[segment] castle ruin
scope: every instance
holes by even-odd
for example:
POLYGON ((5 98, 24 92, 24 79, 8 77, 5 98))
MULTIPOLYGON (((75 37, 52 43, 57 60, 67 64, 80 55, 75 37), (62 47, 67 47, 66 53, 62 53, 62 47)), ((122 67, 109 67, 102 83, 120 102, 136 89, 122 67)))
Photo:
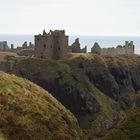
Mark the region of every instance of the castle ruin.
POLYGON ((65 35, 65 30, 59 30, 51 31, 51 29, 49 33, 44 32, 46 31, 44 29, 42 36, 41 34, 37 35, 35 35, 35 57, 49 59, 63 59, 67 57, 68 51, 68 36, 65 35))
POLYGON ((86 48, 81 49, 79 39, 80 38, 76 38, 74 43, 70 46, 69 47, 69 51, 73 53, 86 53, 87 51, 87 46, 84 47, 86 48))
POLYGON ((0 41, 0 51, 8 51, 9 49, 9 45, 8 47, 7 41, 0 41))
MULTIPOLYGON (((87 46, 84 47, 86 48, 81 49, 79 39, 78 37, 73 44, 69 46, 68 43, 68 41, 69 37, 65 35, 65 30, 58 30, 52 31, 51 29, 49 33, 47 33, 44 29, 43 34, 35 35, 35 42, 34 53, 35 57, 39 58, 50 59, 54 59, 58 60, 60 59, 64 59, 68 57, 68 53, 86 53, 87 51, 87 46)), ((135 48, 133 41, 125 41, 125 45, 123 46, 119 45, 115 48, 116 47, 108 48, 101 48, 97 42, 94 45, 91 49, 91 53, 97 54, 99 55, 116 56, 125 55, 129 55, 134 54, 135 48)), ((23 45, 23 47, 27 48, 27 44, 26 41, 23 45)))
POLYGON ((130 42, 126 41, 124 46, 118 45, 115 49, 114 47, 110 48, 101 48, 97 42, 94 44, 94 45, 91 49, 91 53, 93 53, 101 55, 116 56, 123 55, 127 55, 134 54, 135 48, 134 43, 133 45, 133 41, 130 42))

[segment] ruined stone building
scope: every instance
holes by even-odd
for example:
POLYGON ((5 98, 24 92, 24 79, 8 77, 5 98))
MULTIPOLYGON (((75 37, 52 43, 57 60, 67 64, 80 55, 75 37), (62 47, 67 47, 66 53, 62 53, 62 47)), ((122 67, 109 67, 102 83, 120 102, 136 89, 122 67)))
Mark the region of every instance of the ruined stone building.
POLYGON ((80 45, 79 38, 77 38, 74 43, 70 46, 69 47, 69 51, 73 53, 86 53, 87 51, 87 46, 84 47, 86 48, 81 49, 80 45))
POLYGON ((95 42, 95 43, 91 49, 91 53, 99 54, 100 56, 101 52, 101 48, 97 42, 95 42))
POLYGON ((9 45, 8 47, 7 41, 0 41, 0 51, 5 51, 9 50, 9 45))
POLYGON ((51 29, 49 33, 44 32, 46 31, 44 29, 42 36, 41 34, 37 35, 35 35, 35 57, 41 58, 54 59, 63 59, 67 57, 68 51, 68 36, 65 35, 65 30, 59 30, 51 31, 51 29))
POLYGON ((98 43, 95 43, 93 47, 91 48, 91 52, 96 54, 103 55, 113 56, 124 55, 134 54, 135 48, 134 43, 133 45, 133 41, 130 42, 126 41, 124 46, 118 45, 115 49, 114 47, 110 48, 101 48, 98 43))

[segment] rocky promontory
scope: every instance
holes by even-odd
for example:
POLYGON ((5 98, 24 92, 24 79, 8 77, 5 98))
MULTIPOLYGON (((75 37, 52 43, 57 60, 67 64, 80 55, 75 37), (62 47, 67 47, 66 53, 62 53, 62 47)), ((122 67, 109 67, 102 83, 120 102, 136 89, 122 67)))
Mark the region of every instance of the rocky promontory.
POLYGON ((124 112, 135 106, 136 93, 140 90, 140 57, 137 55, 115 56, 102 56, 90 54, 73 54, 66 60, 51 60, 32 58, 19 59, 15 59, 10 70, 6 70, 10 73, 13 73, 19 76, 27 79, 37 84, 47 90, 68 109, 72 112, 77 119, 80 126, 83 130, 89 139, 100 137, 104 135, 111 129, 121 120, 125 118, 124 112))

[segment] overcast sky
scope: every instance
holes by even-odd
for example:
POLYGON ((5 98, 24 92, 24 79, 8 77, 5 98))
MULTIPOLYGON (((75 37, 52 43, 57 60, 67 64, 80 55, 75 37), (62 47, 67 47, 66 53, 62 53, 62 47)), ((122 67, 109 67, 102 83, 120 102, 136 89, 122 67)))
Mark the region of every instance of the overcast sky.
POLYGON ((54 30, 55 29, 66 29, 66 34, 77 35, 117 35, 124 36, 122 35, 133 36, 140 36, 140 0, 0 0, 0 34, 36 34, 40 33, 45 28, 47 32, 50 29, 54 30))

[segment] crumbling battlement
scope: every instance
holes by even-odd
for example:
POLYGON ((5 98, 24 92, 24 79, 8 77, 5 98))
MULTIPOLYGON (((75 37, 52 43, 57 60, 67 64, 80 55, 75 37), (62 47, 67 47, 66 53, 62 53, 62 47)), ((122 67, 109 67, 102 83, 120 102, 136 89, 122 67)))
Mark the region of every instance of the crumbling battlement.
POLYGON ((73 53, 86 53, 87 51, 87 46, 84 46, 86 47, 81 49, 80 45, 79 38, 76 38, 74 43, 70 46, 69 47, 69 51, 73 53))
POLYGON ((116 56, 121 55, 125 55, 134 54, 135 48, 134 43, 133 45, 133 41, 130 42, 126 41, 124 46, 118 45, 115 49, 114 47, 110 48, 101 48, 97 42, 96 42, 92 48, 91 47, 91 52, 94 53, 101 55, 116 56))

